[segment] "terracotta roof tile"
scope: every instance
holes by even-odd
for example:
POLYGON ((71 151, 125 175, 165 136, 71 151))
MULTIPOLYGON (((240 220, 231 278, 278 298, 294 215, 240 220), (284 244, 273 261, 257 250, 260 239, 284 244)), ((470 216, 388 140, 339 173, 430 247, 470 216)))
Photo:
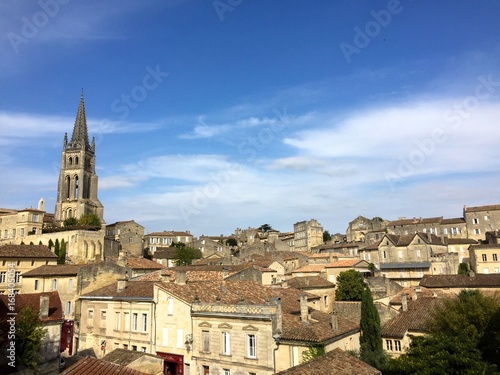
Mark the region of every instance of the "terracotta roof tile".
POLYGON ((126 299, 129 297, 142 297, 146 299, 152 299, 154 295, 153 292, 155 283, 158 283, 157 279, 152 281, 130 281, 126 283, 126 288, 118 292, 118 283, 114 283, 93 291, 85 294, 81 296, 81 298, 90 299, 93 297, 109 297, 113 298, 126 299))
MULTIPOLYGON (((63 319, 63 312, 61 300, 57 291, 52 292, 38 293, 16 294, 15 297, 15 312, 19 313, 24 308, 30 306, 36 311, 39 311, 40 307, 40 296, 49 296, 49 314, 47 319, 42 319, 42 321, 50 321, 63 319)), ((8 295, 0 295, 0 316, 7 316, 9 309, 8 295)))
POLYGON ((32 270, 26 272, 22 274, 23 277, 27 277, 50 276, 68 276, 77 275, 79 270, 83 266, 79 265, 67 264, 69 265, 44 265, 36 268, 32 270))
POLYGON ((294 270, 293 269, 292 273, 297 273, 304 272, 302 273, 317 272, 321 272, 325 270, 326 266, 326 264, 310 264, 294 270))
POLYGON ((81 359, 73 365, 66 369, 60 374, 65 375, 86 375, 90 374, 95 375, 107 375, 111 374, 116 375, 146 375, 146 373, 141 372, 137 370, 99 359, 92 357, 88 356, 81 359))
POLYGON ((43 245, 4 245, 0 247, 0 258, 58 258, 47 246, 43 245))
POLYGON ((465 224, 465 219, 461 217, 459 218, 452 218, 444 219, 441 221, 441 225, 454 224, 465 224))
MULTIPOLYGON (((162 267, 160 264, 154 261, 145 258, 139 257, 127 257, 127 262, 126 266, 132 269, 155 270, 161 269, 162 267)), ((118 257, 107 257, 107 259, 117 262, 118 261, 118 257)))
POLYGON ((312 288, 310 289, 319 288, 331 288, 335 287, 335 284, 330 282, 319 276, 307 276, 303 277, 296 277, 292 278, 287 281, 288 286, 293 288, 300 289, 305 289, 312 288))
POLYGON ((146 356, 146 357, 155 358, 163 363, 163 358, 152 354, 148 354, 144 352, 117 348, 112 351, 101 359, 105 361, 109 362, 123 366, 126 366, 140 358, 146 356))
POLYGON ((326 268, 337 268, 354 267, 360 263, 364 263, 367 261, 357 258, 354 259, 341 260, 326 265, 326 268))
POLYGON ((500 274, 477 274, 473 277, 466 275, 424 275, 420 282, 420 286, 428 288, 463 288, 496 287, 496 288, 500 287, 500 274))
POLYGON ((329 352, 310 361, 280 372, 276 375, 380 375, 381 372, 353 356, 337 348, 329 352))

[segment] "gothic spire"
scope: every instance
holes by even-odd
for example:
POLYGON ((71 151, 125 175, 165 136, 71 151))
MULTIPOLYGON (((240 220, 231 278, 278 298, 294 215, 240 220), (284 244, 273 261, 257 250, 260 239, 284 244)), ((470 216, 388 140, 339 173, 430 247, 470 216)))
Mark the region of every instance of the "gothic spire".
POLYGON ((90 146, 89 141, 87 127, 84 102, 83 89, 82 91, 78 109, 76 117, 73 131, 71 139, 70 146, 74 148, 85 148, 86 150, 90 150, 90 146))

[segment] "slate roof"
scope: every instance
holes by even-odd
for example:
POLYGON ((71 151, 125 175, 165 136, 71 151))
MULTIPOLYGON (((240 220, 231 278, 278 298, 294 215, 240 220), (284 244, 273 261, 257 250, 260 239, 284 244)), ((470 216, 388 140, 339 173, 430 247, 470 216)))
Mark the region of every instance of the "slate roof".
MULTIPOLYGON (((107 375, 111 374, 116 375, 145 375, 147 374, 140 371, 103 360, 88 356, 81 359, 73 365, 66 369, 60 374, 65 375, 86 375, 90 374, 95 375, 107 375)), ((129 351, 130 354, 133 351, 129 351)))
MULTIPOLYGON (((40 296, 49 296, 49 316, 45 319, 40 320, 44 322, 63 320, 63 310, 61 301, 57 290, 52 292, 38 293, 16 294, 15 297, 15 312, 19 313, 24 308, 30 306, 37 312, 40 310, 40 296)), ((6 317, 8 312, 12 312, 9 308, 8 295, 0 295, 0 316, 6 317)))
POLYGON ((475 276, 461 275, 424 275, 420 282, 420 286, 428 288, 477 288, 500 287, 500 274, 476 274, 475 276))
POLYGON ((443 304, 443 299, 434 297, 421 297, 416 300, 411 300, 407 302, 408 310, 400 312, 400 313, 384 325, 381 332, 382 337, 388 337, 403 338, 408 331, 414 332, 425 333, 427 330, 427 325, 433 311, 439 306, 443 304))
POLYGON ((336 287, 334 283, 330 282, 319 276, 307 276, 303 277, 296 277, 292 278, 287 281, 288 286, 293 288, 300 289, 306 289, 327 288, 331 288, 336 287))
POLYGON ((276 375, 380 375, 381 372, 353 356, 337 348, 308 362, 301 364, 280 372, 276 375))
POLYGON ((83 266, 79 265, 67 264, 69 265, 44 265, 36 268, 32 270, 26 272, 22 274, 23 277, 58 276, 77 276, 79 269, 83 266))
POLYGON ((0 247, 0 258, 52 258, 56 259, 57 257, 47 246, 43 245, 4 245, 0 247))

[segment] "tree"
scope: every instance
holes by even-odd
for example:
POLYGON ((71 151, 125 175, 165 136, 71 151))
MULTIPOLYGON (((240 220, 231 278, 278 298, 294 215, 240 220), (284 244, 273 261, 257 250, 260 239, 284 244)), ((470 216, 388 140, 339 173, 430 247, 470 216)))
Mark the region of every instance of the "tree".
POLYGON ((32 369, 36 369, 41 361, 40 351, 42 344, 42 340, 46 332, 42 327, 37 311, 30 307, 25 307, 20 311, 16 317, 16 337, 15 341, 16 345, 16 355, 18 364, 32 369))
POLYGON ((382 345, 380 318, 372 297, 371 292, 369 288, 365 288, 362 294, 361 305, 361 315, 360 326, 361 330, 360 341, 360 357, 363 361, 380 370, 384 367, 385 361, 385 356, 382 345))
POLYGON ((359 272, 353 269, 351 269, 340 273, 337 277, 337 287, 335 292, 336 300, 341 301, 361 301, 363 292, 366 287, 367 287, 364 281, 363 275, 359 272))
POLYGON ((458 274, 461 275, 469 275, 470 269, 470 268, 468 263, 460 263, 458 269, 458 274))
POLYGON ((54 243, 51 238, 50 240, 49 238, 48 247, 48 248, 52 250, 53 246, 54 248, 54 243))
POLYGON ((54 254, 58 257, 59 257, 60 251, 60 246, 59 241, 57 238, 55 241, 54 250, 54 254))
POLYGON ((63 226, 66 227, 74 226, 78 225, 78 219, 75 217, 71 217, 66 219, 63 221, 63 226))
POLYGON ((177 243, 173 243, 173 245, 176 249, 174 256, 175 262, 177 266, 181 266, 190 265, 194 259, 198 259, 202 258, 202 254, 200 250, 185 245, 184 243, 179 242, 177 243))
POLYGON ((303 352, 302 353, 302 363, 307 362, 324 354, 325 354, 325 347, 323 343, 315 343, 309 345, 308 349, 303 352))
POLYGON ((83 215, 79 218, 78 223, 80 225, 87 225, 91 226, 100 227, 101 225, 101 221, 98 215, 94 213, 88 213, 90 214, 83 215))
POLYGON ((428 325, 428 334, 421 337, 412 337, 412 343, 407 353, 396 360, 391 361, 389 374, 494 374, 500 362, 499 350, 500 346, 500 301, 497 296, 493 297, 485 296, 477 290, 463 290, 456 298, 444 300, 442 306, 435 309, 432 313, 428 325))
POLYGON ((61 240, 60 248, 58 258, 57 264, 65 264, 66 252, 66 244, 64 239, 61 240))
POLYGON ((226 241, 226 245, 233 247, 236 247, 238 245, 238 241, 234 238, 228 238, 226 241))
POLYGON ((327 230, 323 232, 323 242, 326 243, 330 241, 331 241, 332 238, 328 230, 327 230))
POLYGON ((267 232, 271 230, 272 230, 272 228, 270 224, 264 224, 262 225, 257 229, 262 231, 264 232, 267 232))

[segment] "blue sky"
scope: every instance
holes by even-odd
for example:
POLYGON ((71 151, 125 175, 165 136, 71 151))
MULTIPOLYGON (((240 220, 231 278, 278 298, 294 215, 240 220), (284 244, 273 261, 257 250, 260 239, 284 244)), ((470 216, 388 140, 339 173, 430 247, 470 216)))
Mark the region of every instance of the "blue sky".
POLYGON ((345 232, 348 222, 359 215, 389 219, 401 217, 461 216, 463 205, 500 204, 500 150, 498 143, 500 115, 500 3, 496 1, 314 1, 183 0, 161 1, 96 1, 42 0, 38 2, 0 0, 0 207, 14 208, 35 207, 40 198, 45 197, 47 210, 53 212, 64 132, 71 134, 82 87, 84 94, 90 136, 95 136, 100 199, 104 206, 106 222, 135 219, 149 231, 190 229, 193 234, 231 234, 235 228, 269 224, 282 231, 291 231, 295 222, 315 218, 332 233, 345 232))

